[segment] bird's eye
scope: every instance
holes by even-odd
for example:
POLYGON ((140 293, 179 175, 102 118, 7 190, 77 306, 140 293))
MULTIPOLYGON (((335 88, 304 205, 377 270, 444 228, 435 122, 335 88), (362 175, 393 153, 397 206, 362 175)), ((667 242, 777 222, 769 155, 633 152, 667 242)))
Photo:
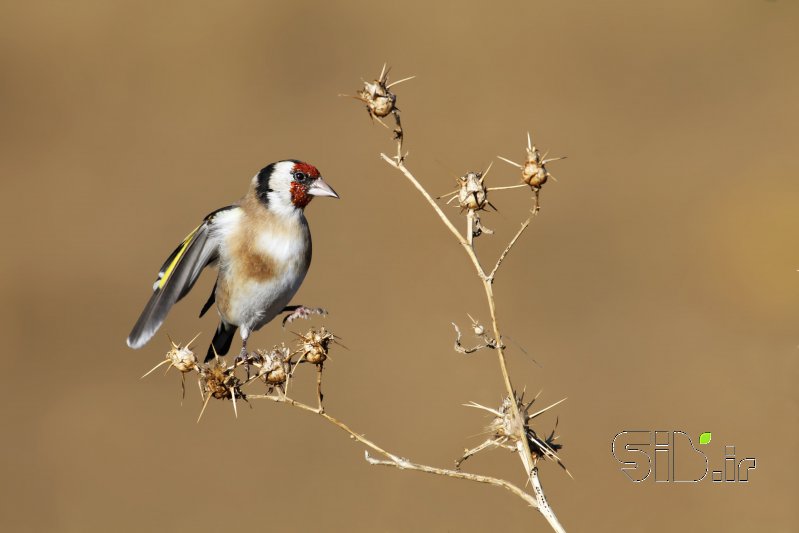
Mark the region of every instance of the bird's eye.
POLYGON ((294 175, 295 180, 299 182, 302 182, 308 179, 308 177, 305 173, 301 172, 296 172, 294 175))

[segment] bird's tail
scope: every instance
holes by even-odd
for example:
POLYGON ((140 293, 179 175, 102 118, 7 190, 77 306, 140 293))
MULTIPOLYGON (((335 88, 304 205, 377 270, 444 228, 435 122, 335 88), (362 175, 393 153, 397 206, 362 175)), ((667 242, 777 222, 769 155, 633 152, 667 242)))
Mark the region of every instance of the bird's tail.
POLYGON ((237 327, 221 321, 217 329, 207 353, 205 360, 207 362, 214 358, 216 354, 220 355, 224 355, 228 353, 237 329, 237 327))

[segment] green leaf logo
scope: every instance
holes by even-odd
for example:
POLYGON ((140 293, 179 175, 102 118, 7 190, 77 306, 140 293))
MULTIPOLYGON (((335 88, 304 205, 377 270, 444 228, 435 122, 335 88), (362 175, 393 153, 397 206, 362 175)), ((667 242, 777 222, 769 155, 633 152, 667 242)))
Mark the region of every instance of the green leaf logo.
POLYGON ((705 432, 699 435, 699 444, 701 445, 705 445, 711 442, 711 433, 709 432, 705 432))

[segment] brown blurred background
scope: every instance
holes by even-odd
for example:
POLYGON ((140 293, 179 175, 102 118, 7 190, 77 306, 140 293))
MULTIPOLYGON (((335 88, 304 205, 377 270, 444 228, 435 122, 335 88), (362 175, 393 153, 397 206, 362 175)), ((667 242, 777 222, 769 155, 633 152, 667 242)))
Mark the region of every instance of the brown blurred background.
MULTIPOLYGON (((548 531, 545 520, 501 489, 366 465, 362 448, 321 420, 283 405, 257 403, 234 420, 229 402, 213 402, 198 426, 198 388, 191 382, 182 407, 177 373, 138 378, 164 356, 168 334, 185 341, 200 331, 203 352, 217 319, 195 317, 213 283, 210 275, 177 307, 152 343, 134 353, 124 343, 163 259, 204 214, 243 195, 250 177, 267 162, 296 156, 318 165, 342 201, 317 200, 307 209, 315 240, 314 263, 296 301, 329 308, 327 324, 351 350, 336 352, 326 374, 327 410, 398 454, 430 464, 449 467, 464 448, 477 445, 487 417, 462 403, 498 404, 502 389, 494 353, 456 355, 450 322, 488 317, 480 288, 462 251, 408 183, 378 159, 379 152, 393 150, 387 130, 371 124, 360 103, 336 95, 353 92, 388 60, 394 78, 418 76, 398 89, 412 168, 435 195, 452 189, 454 175, 485 167, 497 154, 520 160, 528 129, 541 148, 570 159, 550 165, 559 180, 544 187, 542 213, 507 261, 496 284, 500 320, 513 341, 509 357, 514 381, 548 402, 569 398, 535 426, 547 433, 558 418, 564 458, 575 479, 548 463, 540 471, 549 499, 568 531, 797 531, 796 473, 799 281, 797 122, 799 118, 799 4, 785 0, 668 1, 664 2, 283 2, 1 2, 0 7, 0 172, 6 234, 0 281, 3 339, 0 529, 7 531, 241 531, 267 527, 288 531, 548 531), (714 432, 708 454, 717 467, 726 443, 759 461, 749 484, 632 484, 609 453, 614 434, 632 428, 714 432)), ((497 235, 478 240, 485 263, 494 259, 524 216, 530 194, 511 190, 492 197, 500 211, 483 217, 497 235)), ((472 459, 466 468, 524 483, 516 457, 495 450, 472 459)), ((252 338, 265 348, 293 336, 271 323, 252 338)), ((516 170, 497 161, 489 181, 496 185, 516 183, 516 170)), ((312 370, 303 368, 295 394, 312 401, 312 370)))

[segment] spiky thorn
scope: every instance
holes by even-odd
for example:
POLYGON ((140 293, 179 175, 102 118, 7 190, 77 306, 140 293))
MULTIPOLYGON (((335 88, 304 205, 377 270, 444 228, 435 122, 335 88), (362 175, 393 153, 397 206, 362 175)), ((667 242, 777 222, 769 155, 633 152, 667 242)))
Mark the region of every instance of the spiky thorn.
POLYGON ((416 78, 415 74, 414 76, 407 77, 387 85, 386 88, 388 89, 399 84, 416 78))
POLYGON ((503 413, 498 410, 479 404, 473 401, 469 401, 471 402, 461 405, 468 407, 484 410, 498 417, 502 417, 503 413))
MULTIPOLYGON (((526 415, 526 420, 529 421, 560 404, 568 398, 564 398, 534 413, 530 415, 526 415)), ((525 413, 529 407, 534 403, 538 396, 538 394, 532 401, 528 403, 524 410, 525 413)))
MULTIPOLYGON (((435 198, 437 199, 437 200, 445 198, 449 196, 452 196, 457 194, 458 193, 458 189, 456 189, 456 190, 443 194, 435 198)), ((451 203, 448 200, 447 204, 451 203)))
POLYGON ((234 417, 237 419, 238 418, 237 407, 235 390, 232 386, 230 389, 230 396, 232 401, 234 413, 234 417))
POLYGON ((210 393, 205 397, 204 398, 204 402, 200 413, 197 420, 198 425, 212 396, 210 393))
MULTIPOLYGON (((139 378, 143 379, 149 375, 157 369, 163 365, 169 363, 171 368, 171 362, 169 359, 165 359, 159 363, 139 378)), ((167 371, 169 368, 168 366, 167 371)))

